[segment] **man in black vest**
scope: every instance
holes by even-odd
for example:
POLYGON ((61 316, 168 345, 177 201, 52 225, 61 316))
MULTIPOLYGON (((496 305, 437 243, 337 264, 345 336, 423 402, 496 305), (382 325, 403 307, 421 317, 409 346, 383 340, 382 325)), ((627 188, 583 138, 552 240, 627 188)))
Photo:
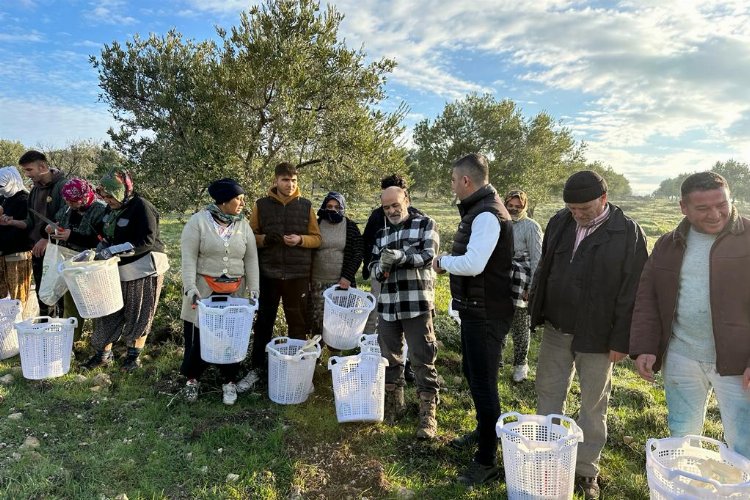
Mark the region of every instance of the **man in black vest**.
POLYGON ((271 340, 280 300, 282 301, 290 338, 305 339, 309 332, 307 308, 313 250, 321 245, 321 237, 316 214, 310 201, 300 195, 296 168, 287 162, 276 165, 274 185, 269 189, 267 196, 257 200, 251 214, 250 225, 254 232, 258 249, 260 280, 260 293, 258 315, 255 323, 250 372, 237 385, 238 392, 247 391, 257 383, 267 369, 265 350, 267 343, 271 340))
POLYGON ((545 326, 538 359, 536 386, 538 398, 537 414, 561 414, 575 371, 579 377, 581 400, 578 423, 584 434, 584 441, 578 445, 576 470, 578 485, 587 499, 599 498, 598 465, 607 434, 606 416, 611 386, 612 365, 626 356, 628 351, 631 319, 639 278, 647 257, 646 241, 642 229, 618 207, 607 202, 607 182, 594 171, 580 171, 569 177, 564 186, 563 196, 566 206, 550 219, 544 236, 541 259, 535 274, 530 295, 531 327, 545 326))
POLYGON ((513 239, 511 218, 494 188, 489 183, 487 158, 480 154, 469 154, 454 162, 451 180, 452 189, 460 201, 458 208, 462 218, 455 235, 451 255, 444 255, 432 262, 437 273, 449 272, 453 307, 461 318, 462 366, 470 388, 476 411, 477 425, 475 431, 452 440, 451 445, 458 448, 478 446, 470 466, 458 477, 458 481, 468 486, 490 482, 501 476, 497 463, 497 439, 495 433, 495 425, 501 413, 497 386, 499 362, 503 340, 509 329, 514 310, 511 298, 511 265, 513 253, 513 239))

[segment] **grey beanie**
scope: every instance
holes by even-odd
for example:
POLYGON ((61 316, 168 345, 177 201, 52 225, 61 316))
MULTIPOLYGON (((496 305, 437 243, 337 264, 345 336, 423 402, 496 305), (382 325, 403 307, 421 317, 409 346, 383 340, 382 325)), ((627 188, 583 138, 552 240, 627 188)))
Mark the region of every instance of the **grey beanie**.
POLYGON ((563 191, 563 200, 567 203, 585 203, 591 201, 600 197, 607 192, 607 184, 604 178, 594 171, 586 170, 577 172, 570 176, 565 183, 563 191))

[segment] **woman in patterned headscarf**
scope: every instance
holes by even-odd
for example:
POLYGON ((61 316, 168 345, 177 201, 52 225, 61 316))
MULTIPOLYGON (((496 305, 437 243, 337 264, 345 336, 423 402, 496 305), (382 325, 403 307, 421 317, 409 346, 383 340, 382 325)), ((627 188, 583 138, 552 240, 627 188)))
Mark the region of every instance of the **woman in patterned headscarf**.
POLYGON ((100 248, 128 242, 135 247, 133 255, 122 257, 118 263, 124 306, 121 310, 94 320, 94 331, 91 338, 91 344, 96 353, 82 366, 86 369, 111 364, 113 360, 112 344, 122 338, 127 346, 127 354, 121 369, 131 371, 141 366, 139 357, 151 328, 163 282, 164 274, 169 267, 164 246, 159 234, 159 214, 152 204, 134 192, 132 180, 128 172, 120 168, 113 168, 102 178, 96 191, 108 206, 99 229, 102 240, 100 248))
MULTIPOLYGON (((0 230, 0 298, 8 297, 20 300, 24 308, 29 294, 32 273, 31 262, 31 243, 25 230, 9 225, 1 225, 0 230)), ((15 220, 24 221, 27 216, 27 206, 28 192, 16 167, 12 166, 0 167, 0 217, 9 220, 15 220)))
MULTIPOLYGON (((97 200, 93 186, 84 179, 72 178, 62 186, 61 193, 65 203, 56 214, 54 218, 60 229, 56 232, 49 224, 45 229, 52 239, 57 241, 61 245, 77 252, 95 248, 99 242, 99 235, 96 228, 101 226, 103 217, 107 207, 101 200, 97 200)), ((74 336, 75 342, 80 339, 84 324, 84 320, 79 314, 70 292, 66 292, 64 296, 64 311, 63 316, 66 318, 75 317, 78 321, 74 336)))

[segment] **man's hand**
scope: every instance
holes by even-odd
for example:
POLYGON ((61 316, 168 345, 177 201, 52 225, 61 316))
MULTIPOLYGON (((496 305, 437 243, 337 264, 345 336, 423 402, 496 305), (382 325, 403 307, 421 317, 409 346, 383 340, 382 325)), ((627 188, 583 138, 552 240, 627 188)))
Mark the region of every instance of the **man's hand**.
POLYGON ((61 229, 57 231, 52 233, 51 236, 52 237, 59 240, 66 241, 68 240, 71 233, 71 229, 61 229))
POLYGON ((13 218, 11 216, 5 215, 0 215, 0 226, 3 226, 12 225, 13 218))
POLYGON ((35 257, 40 258, 44 256, 48 243, 48 239, 41 239, 32 247, 32 255, 35 257))
POLYGON ((351 285, 351 282, 347 279, 343 277, 341 277, 338 282, 338 286, 343 289, 349 289, 351 285))
MULTIPOLYGON (((656 361, 656 355, 650 354, 641 354, 636 357, 635 364, 637 369, 640 376, 647 381, 654 383, 654 377, 653 366, 656 361)), ((746 370, 746 374, 748 373, 746 370)))
POLYGON ((743 388, 746 390, 750 390, 750 367, 747 367, 743 374, 743 388))
POLYGON ((443 274, 446 272, 445 269, 441 268, 439 265, 440 258, 445 255, 449 255, 444 253, 439 256, 435 257, 432 261, 432 267, 434 271, 438 274, 443 274))
POLYGON ((291 247, 296 246, 300 244, 302 240, 301 236, 296 234, 292 234, 290 235, 284 235, 283 237, 283 241, 286 245, 291 247))
POLYGON ((402 260, 404 256, 404 252, 402 250, 398 250, 386 248, 381 253, 380 260, 381 268, 392 268, 394 264, 398 264, 402 260))
POLYGON ((279 233, 268 233, 264 235, 263 244, 264 247, 272 247, 281 244, 284 240, 284 236, 279 233))
POLYGON ((627 353, 624 353, 616 351, 610 350, 609 357, 609 361, 613 363, 616 363, 627 357, 627 353))

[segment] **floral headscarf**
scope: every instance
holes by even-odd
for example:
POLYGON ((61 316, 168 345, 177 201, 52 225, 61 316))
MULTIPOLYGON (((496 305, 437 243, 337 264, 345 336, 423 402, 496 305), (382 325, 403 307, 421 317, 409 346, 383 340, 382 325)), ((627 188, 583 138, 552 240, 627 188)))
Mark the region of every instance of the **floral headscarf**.
POLYGON ((65 183, 62 188, 61 193, 65 200, 71 202, 81 202, 83 208, 89 207, 94 201, 96 196, 92 185, 84 179, 76 178, 72 178, 65 183))
POLYGON ((110 195, 120 202, 123 203, 127 202, 133 193, 133 183, 130 174, 124 169, 120 167, 113 167, 108 173, 104 175, 100 181, 100 190, 110 195))
POLYGON ((0 195, 6 198, 10 198, 20 191, 26 191, 23 181, 18 170, 15 166, 8 166, 0 168, 0 195))

